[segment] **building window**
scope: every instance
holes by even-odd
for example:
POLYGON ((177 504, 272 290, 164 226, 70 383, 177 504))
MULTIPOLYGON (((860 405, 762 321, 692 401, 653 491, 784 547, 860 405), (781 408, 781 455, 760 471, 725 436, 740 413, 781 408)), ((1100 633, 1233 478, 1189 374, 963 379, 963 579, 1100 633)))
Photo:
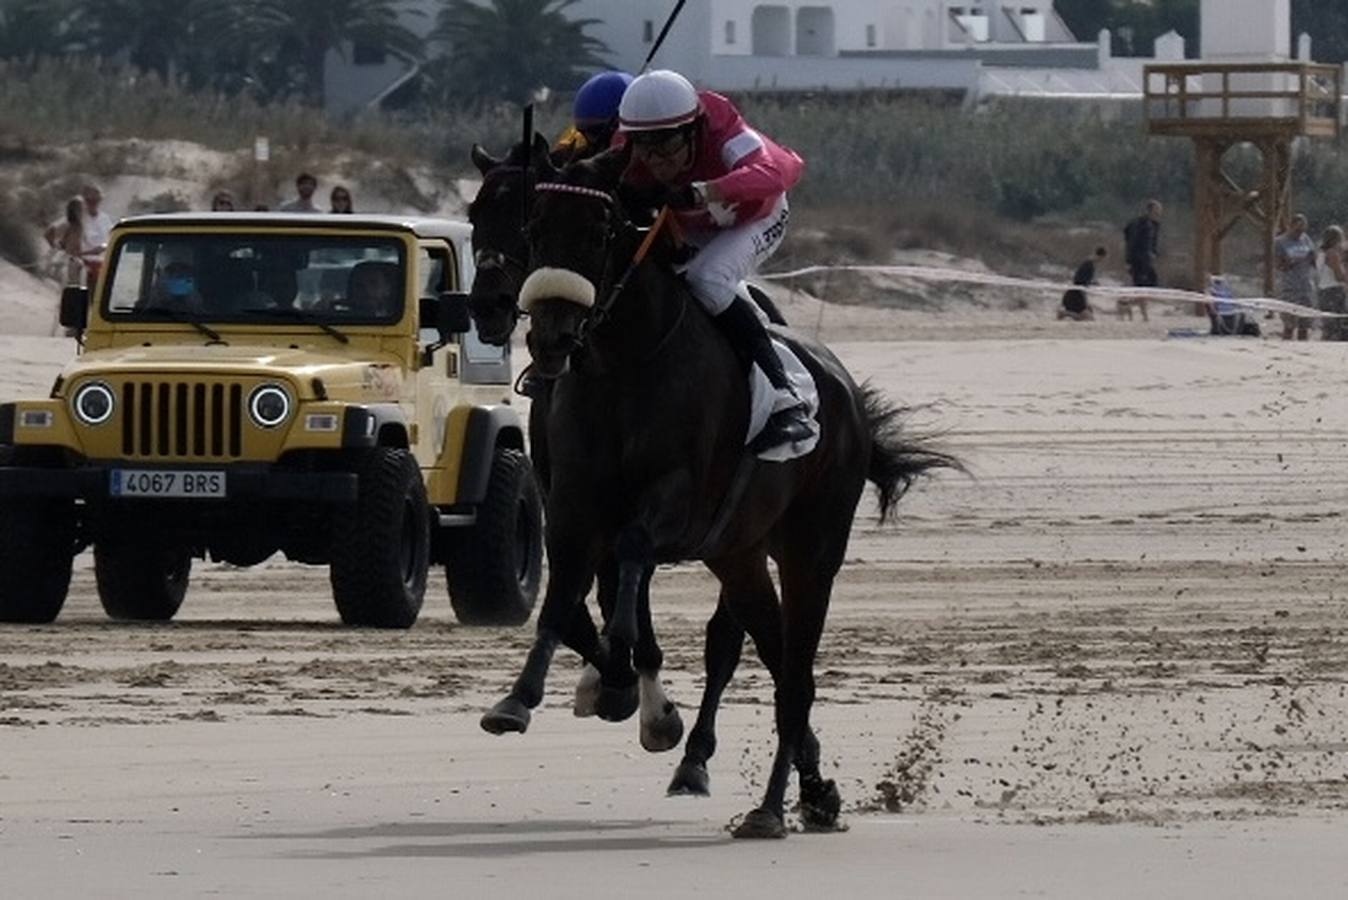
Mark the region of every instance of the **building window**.
POLYGON ((866 47, 869 48, 875 48, 877 44, 877 39, 876 26, 873 24, 866 25, 865 33, 866 47))
POLYGON ((949 14, 954 26, 951 36, 952 40, 958 42, 969 40, 976 42, 987 42, 990 37, 990 23, 989 18, 984 7, 978 6, 971 7, 949 7, 949 14))
POLYGON ((1030 42, 1046 42, 1046 22, 1044 14, 1036 8, 1027 7, 1020 10, 1020 26, 1026 40, 1030 42))
POLYGON ((725 23, 724 35, 725 35, 724 43, 727 45, 734 45, 736 42, 736 24, 734 20, 727 20, 725 23))
POLYGON ((654 22, 651 20, 645 20, 643 23, 643 37, 642 39, 644 43, 652 43, 654 39, 654 22))
POLYGON ((356 41, 353 46, 352 53, 352 61, 355 66, 374 66, 386 64, 387 56, 385 49, 381 46, 356 41))

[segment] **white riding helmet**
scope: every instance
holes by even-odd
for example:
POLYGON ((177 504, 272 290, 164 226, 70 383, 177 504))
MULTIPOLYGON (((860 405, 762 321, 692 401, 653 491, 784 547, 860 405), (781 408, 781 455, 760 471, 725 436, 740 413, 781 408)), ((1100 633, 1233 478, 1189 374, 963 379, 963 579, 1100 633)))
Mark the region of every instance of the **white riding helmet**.
POLYGON ((622 132, 654 131, 676 128, 692 122, 702 113, 702 106, 696 90, 684 76, 670 70, 655 70, 635 78, 622 97, 619 109, 619 127, 622 132))

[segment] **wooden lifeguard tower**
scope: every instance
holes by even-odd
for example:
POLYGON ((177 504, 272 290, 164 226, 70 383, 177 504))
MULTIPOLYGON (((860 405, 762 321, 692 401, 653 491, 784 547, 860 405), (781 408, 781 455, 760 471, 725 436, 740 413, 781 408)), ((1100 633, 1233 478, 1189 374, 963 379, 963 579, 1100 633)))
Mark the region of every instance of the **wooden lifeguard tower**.
POLYGON ((1291 172, 1294 141, 1300 138, 1337 138, 1341 127, 1342 68, 1335 66, 1286 61, 1206 61, 1207 56, 1286 58, 1290 19, 1286 0, 1221 0, 1220 10, 1212 0, 1203 0, 1204 62, 1150 65, 1145 68, 1145 117, 1150 134, 1192 138, 1196 152, 1194 199, 1195 228, 1194 259, 1195 285, 1205 285, 1209 274, 1222 271, 1222 241, 1238 223, 1249 220, 1261 229, 1264 249, 1264 281, 1266 294, 1274 292, 1274 238, 1287 227, 1292 213, 1291 172), (1252 144, 1262 155, 1262 172, 1258 185, 1243 185, 1223 163, 1228 150, 1240 144, 1252 144), (1222 20, 1239 52, 1209 47, 1209 24, 1209 11, 1222 20), (1281 16, 1281 31, 1264 27, 1259 17, 1272 15, 1275 26, 1281 16), (1264 50, 1250 46, 1250 41, 1273 41, 1264 50))

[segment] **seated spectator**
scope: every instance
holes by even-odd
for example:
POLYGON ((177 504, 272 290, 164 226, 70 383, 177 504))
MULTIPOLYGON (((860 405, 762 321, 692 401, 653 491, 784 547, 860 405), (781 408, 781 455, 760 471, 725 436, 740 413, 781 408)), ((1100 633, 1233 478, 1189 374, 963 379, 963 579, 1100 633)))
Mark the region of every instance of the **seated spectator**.
POLYGON ((1207 292, 1213 299, 1207 304, 1211 327, 1211 334, 1217 336, 1260 336, 1260 326, 1252 319, 1234 302, 1234 293, 1221 274, 1211 274, 1207 292))
POLYGON ((348 284, 346 303, 352 315, 361 317, 386 318, 395 314, 398 309, 398 266, 393 263, 367 261, 359 263, 352 269, 348 284))
POLYGON ((211 207, 211 211, 215 212, 230 211, 235 211, 235 205, 233 196, 230 191, 222 189, 216 192, 212 198, 211 207))
POLYGON ((195 262, 190 249, 184 247, 164 246, 160 250, 155 261, 156 266, 148 297, 142 305, 146 308, 172 309, 182 311, 200 311, 206 303, 198 289, 195 262))
MULTIPOLYGON (((1089 321, 1095 318, 1094 309, 1089 303, 1085 292, 1079 289, 1070 289, 1062 296, 1062 307, 1058 312, 1058 319, 1070 319, 1076 321, 1089 321)), ((1082 262, 1074 273, 1073 284, 1085 287, 1097 284, 1097 267, 1107 256, 1107 249, 1102 246, 1096 248, 1093 256, 1082 262)))
POLYGON ((353 209, 352 198, 350 192, 345 186, 337 185, 332 190, 330 196, 331 214, 353 214, 353 209))

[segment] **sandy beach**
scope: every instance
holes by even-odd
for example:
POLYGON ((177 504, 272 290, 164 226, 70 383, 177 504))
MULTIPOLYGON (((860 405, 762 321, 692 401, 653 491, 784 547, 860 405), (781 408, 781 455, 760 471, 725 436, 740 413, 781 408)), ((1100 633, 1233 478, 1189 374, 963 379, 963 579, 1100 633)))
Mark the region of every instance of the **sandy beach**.
MULTIPOLYGON (((974 476, 941 475, 903 501, 898 523, 880 529, 869 494, 858 518, 821 647, 816 718, 827 775, 839 781, 849 832, 759 844, 731 841, 725 826, 756 803, 773 749, 770 678, 749 652, 726 697, 709 801, 663 796, 678 755, 642 752, 634 721, 615 726, 571 716, 575 661, 563 656, 528 735, 494 738, 476 720, 521 663, 532 631, 459 628, 437 575, 420 622, 408 632, 372 633, 339 628, 324 571, 275 560, 252 571, 197 561, 186 604, 172 625, 114 626, 101 614, 86 553, 63 614, 53 626, 0 628, 0 861, 7 896, 521 896, 798 896, 823 892, 856 897, 1324 897, 1348 895, 1348 581, 1347 577, 1348 345, 1231 339, 1163 339, 1166 328, 1196 320, 1071 325, 1037 311, 958 316, 802 305, 786 314, 818 326, 853 371, 917 410, 915 425, 943 433, 974 476)), ((702 627, 714 604, 714 581, 697 565, 660 570, 652 594, 670 690, 690 723, 701 685, 702 627)), ((0 338, 4 398, 45 390, 71 345, 61 339, 0 338)))

